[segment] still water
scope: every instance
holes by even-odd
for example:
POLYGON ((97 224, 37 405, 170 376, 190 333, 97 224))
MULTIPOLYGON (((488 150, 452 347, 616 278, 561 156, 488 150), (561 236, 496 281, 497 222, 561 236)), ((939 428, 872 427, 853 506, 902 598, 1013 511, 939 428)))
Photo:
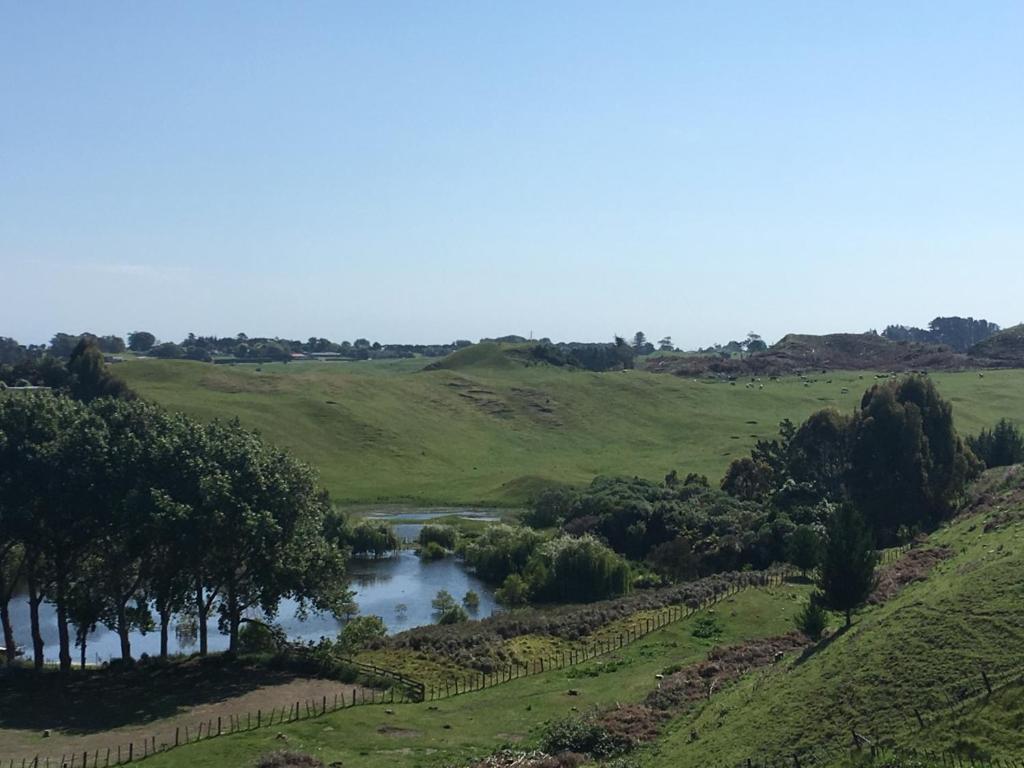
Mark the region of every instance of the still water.
MULTIPOLYGON (((350 563, 351 587, 360 615, 381 615, 390 634, 434 622, 431 601, 439 590, 448 590, 459 602, 469 589, 478 593, 481 602, 474 618, 490 616, 496 609, 492 591, 482 582, 464 569, 460 561, 453 557, 423 563, 412 550, 402 550, 394 556, 377 561, 357 559, 350 563)), ((310 614, 304 621, 296 617, 294 601, 285 600, 276 619, 291 639, 316 641, 323 636, 334 637, 345 622, 327 614, 310 614)), ((474 519, 491 520, 497 519, 479 510, 432 510, 393 514, 403 521, 394 525, 398 537, 403 540, 415 540, 425 521, 455 513, 474 519)), ((116 633, 99 624, 87 640, 87 661, 97 662, 120 656, 120 644, 116 633)), ((27 597, 15 595, 10 605, 15 632, 16 644, 31 654, 31 640, 27 597)), ((41 628, 47 659, 55 661, 58 655, 58 637, 55 611, 52 605, 44 604, 40 609, 41 628)), ((143 654, 159 655, 159 631, 143 633, 136 631, 131 634, 132 652, 136 659, 143 654)), ((227 638, 219 633, 215 616, 209 623, 209 645, 211 651, 227 649, 227 638)), ((196 650, 196 645, 179 642, 172 625, 169 644, 171 653, 190 653, 196 650)), ((375 519, 385 519, 389 516, 382 513, 369 515, 375 519)), ((79 652, 73 648, 73 658, 77 661, 79 652)))

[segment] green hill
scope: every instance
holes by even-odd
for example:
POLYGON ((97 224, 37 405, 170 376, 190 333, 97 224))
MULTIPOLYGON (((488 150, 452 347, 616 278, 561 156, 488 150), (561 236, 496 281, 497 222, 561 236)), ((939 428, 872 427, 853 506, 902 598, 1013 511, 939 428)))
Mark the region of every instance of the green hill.
POLYGON ((644 766, 736 766, 751 758, 773 764, 795 753, 804 754, 803 765, 839 764, 836 756, 847 752, 854 730, 879 745, 925 751, 956 750, 963 754, 1004 760, 1024 750, 1019 693, 1024 666, 1024 605, 1021 601, 1024 567, 1024 467, 991 471, 975 488, 970 511, 929 539, 928 546, 945 549, 949 557, 887 604, 866 611, 849 632, 841 633, 805 658, 797 658, 755 674, 673 724, 670 734, 646 755, 644 766), (988 696, 983 672, 996 690, 988 696), (999 684, 1015 683, 1001 692, 999 684))
POLYGON ((527 354, 530 344, 508 344, 493 342, 483 342, 457 350, 440 360, 426 366, 424 370, 445 370, 460 371, 477 369, 492 370, 504 370, 521 367, 527 364, 527 354))
MULTIPOLYGON (((235 417, 319 468, 324 482, 337 500, 355 503, 377 502, 522 504, 549 483, 587 483, 598 474, 624 474, 659 479, 672 469, 720 478, 731 460, 747 452, 756 439, 773 436, 783 417, 799 421, 824 405, 851 410, 875 375, 835 372, 806 383, 793 376, 753 384, 701 381, 640 371, 596 373, 544 365, 516 365, 500 346, 477 345, 452 355, 459 368, 422 371, 423 359, 337 363, 310 362, 228 366, 184 361, 132 360, 116 365, 116 372, 145 397, 203 419, 235 417)), ((1004 417, 1024 421, 1024 370, 933 375, 943 395, 954 404, 958 429, 972 434, 1004 417)))

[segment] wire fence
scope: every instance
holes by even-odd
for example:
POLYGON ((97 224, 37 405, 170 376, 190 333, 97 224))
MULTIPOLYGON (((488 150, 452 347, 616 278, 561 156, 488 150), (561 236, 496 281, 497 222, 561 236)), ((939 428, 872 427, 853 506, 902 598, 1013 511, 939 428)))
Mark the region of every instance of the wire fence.
POLYGON ((731 764, 719 768, 777 768, 781 766, 800 768, 824 768, 845 763, 857 755, 866 766, 914 761, 918 765, 978 768, 1024 768, 1024 754, 995 757, 954 749, 930 749, 903 747, 891 736, 879 735, 879 727, 890 727, 894 721, 902 722, 906 730, 924 732, 933 724, 986 701, 993 695, 1010 686, 1024 685, 1024 668, 1017 667, 995 672, 981 669, 938 690, 923 691, 913 704, 893 706, 873 717, 855 716, 850 719, 849 737, 808 747, 759 753, 738 764, 731 764))
MULTIPOLYGON (((109 748, 62 754, 59 762, 53 756, 0 760, 0 768, 85 768, 107 768, 131 763, 188 744, 242 732, 318 717, 355 706, 432 701, 484 690, 523 678, 586 663, 620 650, 671 624, 684 620, 748 589, 777 587, 801 573, 789 565, 758 572, 746 573, 742 581, 729 584, 716 584, 714 592, 708 598, 692 604, 679 604, 637 613, 647 615, 615 630, 602 632, 584 645, 522 662, 512 662, 488 673, 480 672, 449 677, 443 684, 428 685, 396 671, 348 659, 344 660, 367 676, 388 683, 383 690, 363 687, 341 688, 331 699, 296 701, 268 710, 261 709, 209 719, 192 726, 175 726, 172 734, 170 730, 109 748)), ((891 564, 911 547, 904 546, 879 552, 881 565, 891 564)))

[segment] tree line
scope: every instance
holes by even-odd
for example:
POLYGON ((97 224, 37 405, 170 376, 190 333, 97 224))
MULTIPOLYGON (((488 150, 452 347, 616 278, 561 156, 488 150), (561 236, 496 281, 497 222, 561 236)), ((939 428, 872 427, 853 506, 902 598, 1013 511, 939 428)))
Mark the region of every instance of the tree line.
POLYGON ((927 329, 900 325, 889 325, 882 331, 882 336, 893 341, 908 341, 946 345, 959 352, 965 352, 971 347, 1000 331, 1000 327, 996 324, 983 319, 976 320, 972 317, 965 318, 953 316, 951 317, 936 317, 928 325, 927 329))
POLYGON ((139 400, 104 396, 80 400, 62 394, 26 393, 0 397, 0 614, 8 662, 16 657, 9 604, 16 588, 27 591, 34 667, 42 668, 44 656, 39 607, 45 602, 55 606, 61 670, 70 669, 73 645, 77 645, 84 665, 88 634, 100 623, 119 634, 122 659, 131 660, 131 631, 159 629, 161 656, 167 656, 171 618, 194 625, 201 653, 207 653, 207 619, 215 615, 232 651, 239 650, 239 628, 255 614, 273 618, 283 598, 294 598, 301 608, 335 611, 347 602, 345 521, 334 512, 312 469, 232 421, 204 425, 139 400))

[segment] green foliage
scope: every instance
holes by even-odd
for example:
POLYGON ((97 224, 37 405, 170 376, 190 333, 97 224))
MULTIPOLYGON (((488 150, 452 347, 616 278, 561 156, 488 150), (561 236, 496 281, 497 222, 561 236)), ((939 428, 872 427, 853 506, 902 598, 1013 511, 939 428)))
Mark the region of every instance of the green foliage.
POLYGON ((372 641, 386 636, 387 630, 381 617, 373 615, 367 616, 357 616, 347 621, 340 632, 339 641, 346 652, 355 652, 368 646, 372 641))
POLYGON ((523 577, 518 574, 514 573, 507 576, 503 583, 495 592, 495 598, 499 604, 511 608, 524 606, 528 604, 530 596, 530 590, 529 585, 523 577))
POLYGON ((421 547, 434 543, 443 549, 452 550, 456 548, 458 533, 454 527, 443 525, 424 525, 421 529, 418 538, 418 542, 421 547))
POLYGON ((714 615, 707 615, 699 618, 695 623, 691 633, 694 637, 702 639, 717 639, 722 633, 722 628, 714 615))
POLYGON ((454 605, 454 606, 440 613, 437 619, 437 624, 442 625, 451 625, 466 622, 470 619, 467 612, 461 605, 454 605))
POLYGON ((373 558, 378 559, 389 556, 400 548, 400 543, 394 531, 387 523, 369 520, 364 520, 353 527, 350 534, 350 543, 353 555, 367 555, 373 558))
POLYGON ((533 504, 521 517, 522 522, 526 525, 536 529, 546 529, 560 526, 568 514, 574 499, 574 493, 564 489, 551 489, 542 492, 536 499, 533 504))
POLYGON ((522 573, 526 568, 528 562, 543 539, 539 534, 527 528, 499 524, 490 527, 480 536, 466 547, 464 555, 466 563, 483 579, 492 583, 501 583, 512 573, 522 573))
POLYGON ((762 568, 786 558, 786 541, 798 523, 817 523, 822 513, 814 508, 801 508, 787 514, 754 501, 745 501, 697 482, 672 485, 661 485, 637 479, 599 477, 576 497, 563 529, 572 534, 593 533, 606 541, 615 551, 637 560, 646 559, 666 578, 677 580, 750 566, 762 568))
POLYGON ((823 551, 823 543, 821 537, 815 528, 809 525, 801 525, 796 528, 788 541, 788 561, 805 573, 812 570, 818 566, 821 560, 823 551))
POLYGON ((125 383, 110 373, 106 365, 103 353, 94 337, 82 337, 72 352, 67 366, 70 377, 69 386, 72 397, 87 402, 100 397, 112 397, 126 399, 132 399, 136 396, 125 383))
POLYGON ((671 581, 685 581, 696 577, 699 572, 699 562, 688 539, 681 536, 669 541, 656 545, 650 551, 647 559, 656 572, 671 581))
POLYGON ((584 754, 597 758, 605 758, 614 756, 628 749, 629 745, 618 740, 602 725, 594 714, 574 714, 555 721, 546 726, 541 737, 541 749, 550 754, 557 754, 565 752, 584 754))
POLYGON ((446 590, 439 590, 431 602, 431 604, 436 614, 443 614, 455 608, 457 604, 454 597, 446 590))
POLYGON ((592 536, 577 537, 562 536, 541 546, 528 565, 526 576, 530 583, 530 593, 536 599, 563 602, 588 602, 620 596, 628 592, 631 585, 630 568, 624 560, 592 536))
POLYGON ((744 457, 734 461, 730 464, 722 481, 721 486, 722 490, 739 499, 746 500, 756 500, 764 498, 772 488, 772 475, 769 466, 748 457, 744 457))
POLYGON ((949 515, 967 480, 979 471, 970 452, 966 450, 953 425, 951 405, 941 398, 931 379, 917 375, 875 386, 865 394, 852 426, 850 466, 848 485, 850 495, 882 542, 892 541, 900 526, 932 526, 949 515))
POLYGON ((984 429, 975 437, 967 437, 967 443, 974 454, 989 468, 1024 463, 1024 434, 1010 421, 1004 418, 999 421, 992 430, 984 429))
POLYGON ((248 654, 272 654, 281 650, 286 642, 286 636, 284 630, 279 626, 250 621, 243 624, 239 632, 239 653, 248 654))
POLYGON ((812 640, 816 641, 820 639, 827 625, 827 614, 817 596, 813 595, 795 617, 795 628, 812 640))
POLYGON ((418 551, 419 557, 425 561, 439 560, 444 558, 448 555, 448 551, 436 541, 430 541, 424 545, 421 545, 418 551))
MULTIPOLYGON (((343 550, 327 533, 330 505, 312 470, 233 422, 200 425, 141 401, 96 397, 86 404, 66 397, 44 394, 0 400, 0 542, 15 541, 24 556, 23 572, 33 606, 44 597, 56 605, 61 668, 70 668, 70 624, 76 628, 83 658, 88 629, 101 622, 119 634, 123 659, 131 659, 130 629, 153 629, 152 605, 159 616, 162 655, 166 655, 169 620, 175 612, 196 612, 201 652, 206 652, 205 617, 216 609, 233 651, 239 651, 242 617, 255 609, 271 620, 284 597, 295 599, 300 609, 336 610, 346 598, 343 550)), ((42 642, 31 649, 37 666, 42 666, 42 642)), ((93 355, 85 344, 77 361, 93 355)))
POLYGON ((463 605, 469 612, 474 613, 479 609, 480 603, 480 598, 478 593, 472 590, 468 590, 464 596, 462 602, 463 605))
POLYGON ((153 347, 156 342, 156 338, 152 333, 144 331, 135 331, 128 334, 128 347, 131 351, 144 353, 149 351, 153 347))
POLYGON ((850 504, 843 504, 836 509, 829 521, 825 549, 820 569, 819 584, 821 591, 821 601, 824 606, 845 613, 846 625, 850 625, 853 610, 864 604, 876 585, 875 570, 878 560, 871 533, 857 509, 850 504))

